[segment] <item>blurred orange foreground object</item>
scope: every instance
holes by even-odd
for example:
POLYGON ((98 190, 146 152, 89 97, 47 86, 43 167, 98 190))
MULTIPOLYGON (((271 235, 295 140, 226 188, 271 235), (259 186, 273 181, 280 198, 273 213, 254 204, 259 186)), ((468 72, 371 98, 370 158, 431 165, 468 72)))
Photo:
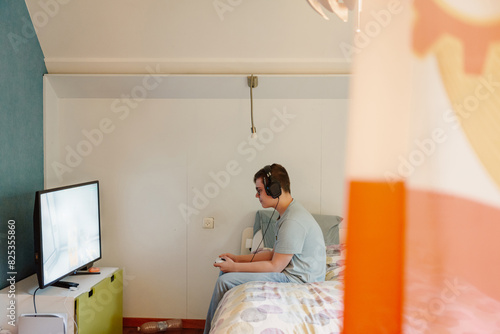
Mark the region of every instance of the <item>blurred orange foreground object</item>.
POLYGON ((346 244, 347 249, 346 258, 345 287, 344 304, 345 308, 344 321, 344 333, 397 333, 401 332, 402 316, 403 265, 404 252, 403 248, 405 208, 405 188, 403 182, 388 183, 384 182, 370 182, 350 181, 349 190, 348 226, 346 244))

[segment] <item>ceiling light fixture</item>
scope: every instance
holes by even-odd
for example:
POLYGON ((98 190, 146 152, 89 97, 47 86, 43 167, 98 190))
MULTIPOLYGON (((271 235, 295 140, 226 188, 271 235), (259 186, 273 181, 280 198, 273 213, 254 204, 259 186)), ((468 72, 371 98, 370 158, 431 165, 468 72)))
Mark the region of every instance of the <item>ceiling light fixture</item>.
MULTIPOLYGON (((320 14, 324 19, 329 20, 329 17, 323 12, 322 7, 337 15, 341 19, 346 23, 348 19, 348 10, 354 9, 354 3, 356 0, 307 0, 314 10, 320 14)), ((357 25, 356 31, 359 32, 360 30, 360 19, 362 7, 362 0, 357 0, 357 25)))
POLYGON ((250 92, 251 112, 251 138, 257 138, 256 127, 255 129, 253 118, 253 88, 256 88, 258 85, 258 77, 253 75, 247 77, 248 86, 250 87, 250 92))

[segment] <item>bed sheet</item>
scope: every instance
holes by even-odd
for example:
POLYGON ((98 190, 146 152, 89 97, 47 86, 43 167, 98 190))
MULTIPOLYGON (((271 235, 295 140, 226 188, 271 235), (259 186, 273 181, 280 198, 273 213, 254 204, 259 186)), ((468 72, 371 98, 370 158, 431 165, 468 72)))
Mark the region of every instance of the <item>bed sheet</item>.
POLYGON ((340 333, 343 320, 343 282, 339 280, 303 284, 267 282, 250 282, 236 287, 227 292, 221 301, 213 319, 211 334, 226 334, 245 333, 254 334, 317 333, 335 334, 340 333))

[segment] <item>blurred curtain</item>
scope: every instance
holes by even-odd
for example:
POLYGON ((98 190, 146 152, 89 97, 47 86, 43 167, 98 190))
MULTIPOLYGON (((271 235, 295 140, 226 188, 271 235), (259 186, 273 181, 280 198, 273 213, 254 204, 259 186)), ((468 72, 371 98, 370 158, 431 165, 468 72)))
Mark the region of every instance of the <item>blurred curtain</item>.
POLYGON ((344 333, 500 333, 500 196, 500 1, 432 0, 402 1, 365 0, 363 6, 359 31, 350 45, 341 45, 347 57, 353 57, 353 75, 349 124, 348 159, 347 255, 346 260, 344 333))

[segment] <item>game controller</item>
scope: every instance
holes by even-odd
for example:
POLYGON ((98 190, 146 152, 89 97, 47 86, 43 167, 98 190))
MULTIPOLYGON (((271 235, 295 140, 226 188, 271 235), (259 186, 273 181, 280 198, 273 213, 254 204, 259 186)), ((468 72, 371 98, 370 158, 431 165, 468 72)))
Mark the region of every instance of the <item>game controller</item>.
POLYGON ((227 261, 223 258, 217 257, 215 261, 215 263, 221 263, 227 261))

